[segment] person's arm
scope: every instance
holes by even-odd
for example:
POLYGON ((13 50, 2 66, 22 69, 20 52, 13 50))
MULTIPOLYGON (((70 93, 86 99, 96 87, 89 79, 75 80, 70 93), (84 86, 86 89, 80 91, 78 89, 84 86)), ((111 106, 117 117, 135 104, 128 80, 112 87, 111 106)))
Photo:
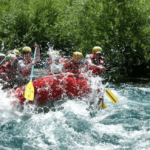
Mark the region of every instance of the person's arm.
POLYGON ((75 59, 76 59, 80 60, 77 58, 78 54, 77 53, 74 57, 67 62, 65 63, 67 64, 64 64, 69 66, 71 62, 75 59))
POLYGON ((62 72, 67 72, 71 69, 69 69, 70 64, 69 66, 66 62, 65 64, 63 64, 62 68, 62 72))
POLYGON ((89 69, 90 70, 93 68, 101 70, 103 72, 106 70, 104 66, 100 65, 98 66, 93 63, 92 63, 88 61, 86 61, 86 65, 89 69))
POLYGON ((70 64, 73 60, 73 58, 71 59, 67 62, 66 61, 65 66, 69 66, 70 64))

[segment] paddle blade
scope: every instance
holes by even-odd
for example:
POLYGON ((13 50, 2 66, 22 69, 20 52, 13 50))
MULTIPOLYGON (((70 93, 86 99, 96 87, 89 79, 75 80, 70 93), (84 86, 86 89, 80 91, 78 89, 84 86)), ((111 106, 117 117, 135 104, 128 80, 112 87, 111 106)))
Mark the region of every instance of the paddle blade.
POLYGON ((106 93, 109 98, 114 104, 118 102, 118 99, 116 97, 110 90, 106 89, 106 93))
POLYGON ((101 108, 106 109, 106 105, 103 103, 102 103, 99 108, 101 108))
POLYGON ((33 101, 34 99, 34 89, 33 84, 31 79, 30 81, 27 85, 25 89, 24 97, 28 100, 33 101))

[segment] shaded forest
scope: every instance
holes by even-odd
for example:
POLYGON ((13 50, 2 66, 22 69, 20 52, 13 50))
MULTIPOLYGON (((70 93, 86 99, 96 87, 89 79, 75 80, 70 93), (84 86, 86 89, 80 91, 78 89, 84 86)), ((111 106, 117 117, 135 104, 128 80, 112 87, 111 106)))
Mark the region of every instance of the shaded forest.
MULTIPOLYGON (((107 59, 106 68, 109 69, 113 68, 117 74, 124 74, 128 76, 150 76, 150 4, 149 0, 84 0, 34 0, 0 0, 0 43, 4 42, 4 47, 3 51, 4 53, 15 48, 21 50, 23 46, 29 46, 33 49, 34 43, 38 43, 40 45, 43 56, 47 51, 49 46, 53 46, 54 49, 61 50, 66 55, 70 55, 75 51, 79 51, 84 54, 91 53, 94 46, 100 46, 103 50, 103 54, 107 59)), ((0 45, 1 51, 3 45, 0 45)))

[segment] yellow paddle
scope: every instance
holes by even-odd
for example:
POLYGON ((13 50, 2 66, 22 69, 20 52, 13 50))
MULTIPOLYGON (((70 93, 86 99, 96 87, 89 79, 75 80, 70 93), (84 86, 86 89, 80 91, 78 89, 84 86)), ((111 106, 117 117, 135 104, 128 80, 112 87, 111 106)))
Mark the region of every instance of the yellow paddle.
MULTIPOLYGON (((106 89, 106 93, 109 98, 114 104, 118 102, 119 102, 115 95, 110 91, 111 90, 106 89)), ((98 107, 101 108, 106 109, 107 108, 102 99, 102 104, 98 107)))
MULTIPOLYGON (((102 98, 102 102, 100 106, 99 107, 99 109, 104 108, 102 109, 106 109, 106 105, 104 103, 104 98, 102 98)), ((100 99, 98 103, 99 104, 100 104, 100 99)))
POLYGON ((120 101, 116 98, 116 97, 110 90, 106 89, 106 93, 109 98, 114 104, 120 101))
POLYGON ((105 104, 104 103, 103 101, 99 108, 107 109, 105 108, 107 108, 105 104))
MULTIPOLYGON (((33 75, 34 65, 32 65, 31 74, 30 81, 27 85, 25 89, 24 96, 27 100, 33 101, 34 99, 34 89, 33 85, 32 80, 33 75)), ((34 57, 34 62, 35 60, 36 52, 37 48, 35 48, 34 57)))

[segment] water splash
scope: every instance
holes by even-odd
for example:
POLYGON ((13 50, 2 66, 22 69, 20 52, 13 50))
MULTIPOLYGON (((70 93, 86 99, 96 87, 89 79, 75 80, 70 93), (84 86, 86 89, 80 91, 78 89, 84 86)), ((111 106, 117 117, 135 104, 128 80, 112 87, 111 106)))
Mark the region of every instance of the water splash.
MULTIPOLYGON (((25 105, 26 108, 21 112, 11 106, 10 104, 13 99, 9 98, 10 99, 4 98, 6 95, 6 93, 0 90, 1 97, 0 100, 1 105, 0 106, 0 149, 34 149, 38 150, 43 149, 47 150, 50 149, 90 149, 88 150, 103 149, 149 149, 150 143, 149 144, 150 122, 150 114, 149 107, 150 107, 148 99, 150 93, 148 88, 139 87, 127 84, 119 87, 113 84, 109 84, 107 88, 109 88, 115 95, 119 99, 119 103, 113 105, 104 92, 104 98, 107 109, 98 112, 93 118, 87 110, 88 105, 87 104, 88 99, 85 98, 83 101, 76 99, 70 100, 66 98, 66 102, 65 102, 60 105, 64 108, 60 110, 55 110, 51 109, 45 114, 43 110, 41 113, 35 113, 36 111, 35 106, 25 105)), ((54 106, 59 107, 58 102, 54 106)))
POLYGON ((1 51, 5 50, 4 49, 4 42, 3 40, 1 45, 2 45, 1 51))
MULTIPOLYGON (((54 102, 52 107, 47 106, 39 107, 35 105, 29 105, 26 100, 23 106, 13 107, 13 102, 19 100, 12 98, 7 98, 7 93, 1 90, 0 91, 0 149, 28 149, 39 150, 43 149, 47 150, 52 149, 58 149, 62 150, 67 149, 95 150, 104 149, 149 149, 150 144, 149 139, 150 127, 150 113, 149 109, 150 105, 149 103, 150 93, 149 87, 142 87, 141 85, 125 84, 121 84, 118 86, 109 83, 102 84, 104 78, 96 77, 97 78, 89 77, 92 72, 89 71, 87 76, 89 80, 89 84, 92 89, 91 95, 89 97, 80 99, 78 98, 70 99, 66 97, 65 93, 59 101, 54 102), (106 87, 107 88, 112 91, 115 96, 119 99, 119 103, 113 104, 107 96, 105 92, 106 87), (101 110, 99 112, 97 103, 100 97, 103 97, 107 109, 101 110), (93 103, 91 108, 88 107, 93 103), (96 91, 100 88, 100 92, 96 91)), ((34 76, 38 78, 47 74, 41 69, 35 69, 34 76)))

